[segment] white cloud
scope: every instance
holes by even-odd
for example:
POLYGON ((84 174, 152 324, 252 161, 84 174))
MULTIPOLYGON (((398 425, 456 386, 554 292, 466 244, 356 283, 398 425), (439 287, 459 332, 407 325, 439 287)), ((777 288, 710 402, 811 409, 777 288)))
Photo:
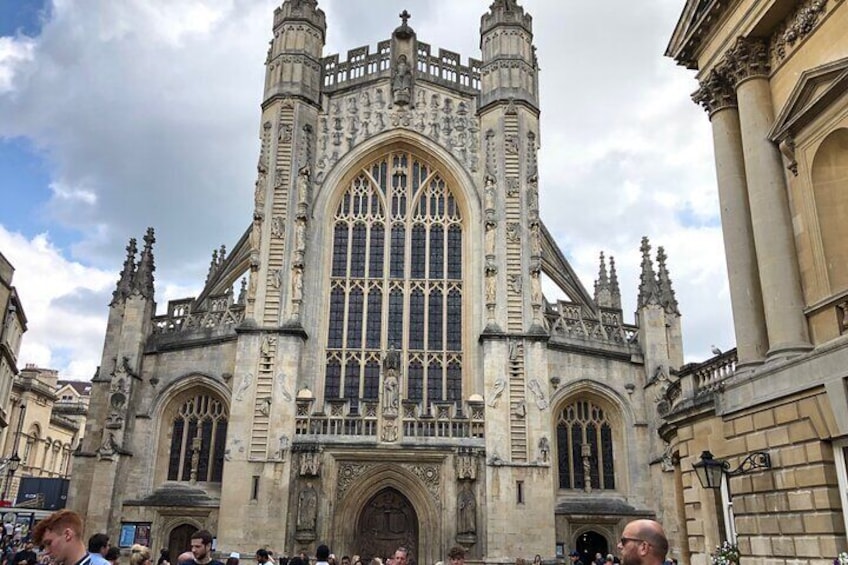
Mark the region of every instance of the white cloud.
POLYGON ((15 74, 17 70, 23 63, 32 59, 34 42, 28 38, 24 37, 0 37, 0 94, 4 94, 8 95, 13 89, 15 74))
MULTIPOLYGON (((153 224, 157 231, 156 259, 159 303, 197 292, 204 279, 211 250, 224 243, 231 247, 249 223, 256 161, 265 54, 277 0, 136 0, 121 2, 57 0, 37 38, 0 38, 0 137, 25 136, 45 152, 53 170, 53 200, 44 208, 55 222, 82 234, 66 258, 50 247, 56 269, 90 268, 113 284, 121 264, 126 240, 153 224)), ((684 2, 561 2, 526 0, 522 3, 533 15, 541 72, 541 214, 590 291, 597 272, 597 253, 603 249, 616 256, 626 311, 632 312, 637 291, 640 237, 648 234, 655 245, 665 245, 684 320, 687 355, 692 359, 708 357, 711 342, 728 349, 733 341, 730 325, 708 119, 688 98, 696 86, 689 73, 661 56, 684 2)), ((402 7, 394 0, 321 0, 328 21, 327 55, 367 44, 373 48, 400 23, 396 13, 407 6, 420 40, 479 59, 479 19, 491 0, 410 0, 402 7)), ((105 326, 85 317, 94 327, 73 358, 98 358, 105 326)), ((54 322, 36 332, 33 320, 29 351, 55 348, 53 334, 67 341, 54 322)), ((62 296, 60 280, 40 280, 48 296, 62 296)), ((18 265, 20 289, 30 267, 26 261, 18 265)), ((28 312, 41 307, 24 303, 28 312)), ((105 302, 98 313, 105 320, 105 302)))
POLYGON ((64 378, 90 378, 100 358, 105 330, 105 325, 110 294, 116 279, 115 272, 99 270, 65 258, 51 242, 49 234, 40 234, 30 240, 18 233, 10 232, 0 225, 0 248, 15 268, 13 284, 18 290, 28 322, 28 330, 24 336, 19 357, 19 364, 34 363, 40 366, 59 369, 64 378), (58 355, 60 351, 71 353, 58 355))

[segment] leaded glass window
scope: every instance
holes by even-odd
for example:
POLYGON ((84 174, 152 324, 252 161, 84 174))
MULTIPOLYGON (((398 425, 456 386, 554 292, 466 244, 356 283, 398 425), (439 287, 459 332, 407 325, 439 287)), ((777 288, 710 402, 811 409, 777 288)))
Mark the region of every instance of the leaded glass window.
POLYGON ((171 436, 168 471, 168 481, 183 481, 221 482, 222 476, 227 428, 227 415, 225 407, 221 401, 209 395, 199 394, 183 402, 171 424, 171 436))
POLYGON ((403 370, 401 381, 405 398, 427 404, 438 401, 460 401, 462 397, 462 246, 463 230, 459 207, 444 177, 427 162, 409 153, 399 152, 386 155, 360 170, 345 191, 333 218, 325 377, 325 399, 377 399, 381 361, 384 352, 393 347, 401 352, 403 370))
POLYGON ((592 489, 615 489, 615 482, 612 429, 608 417, 603 408, 588 400, 578 400, 562 409, 557 424, 557 437, 559 480, 559 486, 563 489, 585 489, 588 481, 592 489))

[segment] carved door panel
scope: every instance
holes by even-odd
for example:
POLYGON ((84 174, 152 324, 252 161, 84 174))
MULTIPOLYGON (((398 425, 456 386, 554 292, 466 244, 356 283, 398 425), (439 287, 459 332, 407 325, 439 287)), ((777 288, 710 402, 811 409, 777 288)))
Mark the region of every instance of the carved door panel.
POLYGON ((182 553, 190 550, 190 537, 199 530, 195 526, 188 524, 184 524, 174 528, 170 533, 167 546, 169 551, 170 563, 177 563, 177 557, 182 553))
POLYGON ((388 488, 381 491, 370 500, 361 511, 357 524, 355 543, 359 554, 364 558, 379 557, 383 559, 394 554, 397 548, 403 546, 409 550, 409 561, 417 563, 418 522, 416 513, 408 499, 395 489, 388 488))

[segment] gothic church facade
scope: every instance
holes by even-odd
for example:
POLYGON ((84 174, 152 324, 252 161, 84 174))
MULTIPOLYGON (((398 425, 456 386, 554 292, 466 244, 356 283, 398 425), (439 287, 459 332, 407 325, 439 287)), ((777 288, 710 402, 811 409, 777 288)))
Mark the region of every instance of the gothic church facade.
POLYGON ((337 555, 384 556, 404 544, 419 564, 440 561, 452 545, 465 545, 472 561, 511 562, 516 556, 552 558, 559 547, 611 553, 626 522, 637 517, 662 518, 677 549, 681 546, 674 467, 659 436, 657 405, 683 361, 680 316, 661 248, 655 269, 647 239, 642 242, 643 266, 635 324, 625 324, 614 260, 602 258, 592 295, 578 279, 539 215, 537 155, 539 132, 538 69, 530 15, 513 0, 496 0, 480 18, 481 59, 463 64, 458 54, 420 42, 405 13, 387 41, 349 51, 346 60, 323 54, 327 22, 315 0, 286 0, 274 13, 259 131, 261 144, 250 226, 229 252, 215 253, 204 289, 198 297, 170 302, 164 315, 155 315, 153 232, 148 230, 140 256, 133 239, 111 304, 101 366, 94 380, 85 442, 76 455, 69 505, 86 514, 88 532, 103 531, 181 552, 197 527, 216 531, 219 549, 250 554, 261 544, 287 554, 327 542, 337 555), (568 299, 548 301, 542 291, 542 276, 549 278, 568 299))

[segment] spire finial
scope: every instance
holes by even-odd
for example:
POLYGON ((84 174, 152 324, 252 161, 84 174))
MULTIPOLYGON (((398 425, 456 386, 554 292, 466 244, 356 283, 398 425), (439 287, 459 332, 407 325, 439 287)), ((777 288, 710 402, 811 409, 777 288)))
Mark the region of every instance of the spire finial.
POLYGON ((637 308, 642 308, 651 304, 659 304, 659 291, 655 274, 650 256, 650 251, 651 247, 648 239, 645 235, 641 241, 641 247, 642 259, 640 280, 639 293, 637 308))
POLYGON ((113 293, 113 299, 110 305, 114 305, 123 300, 132 292, 132 283, 136 268, 135 258, 137 251, 137 239, 131 238, 126 248, 127 254, 120 276, 119 280, 113 293))
POLYGON ((610 263, 610 288, 612 307, 621 311, 621 294, 614 257, 611 255, 609 259, 610 263))
POLYGON ((401 18, 402 22, 402 26, 406 27, 408 25, 408 21, 411 17, 411 15, 405 8, 402 13, 398 15, 401 18))
POLYGON ((155 269, 152 247, 155 242, 154 229, 149 227, 143 239, 145 243, 134 279, 133 284, 133 292, 139 294, 145 298, 152 298, 154 293, 153 278, 153 273, 155 269))
POLYGON ((611 306, 611 296, 609 282, 605 260, 603 252, 600 252, 599 271, 598 278, 595 282, 595 301, 598 306, 608 308, 611 306))
POLYGON ((663 246, 659 246, 657 250, 658 273, 657 277, 660 302, 668 314, 680 314, 678 305, 666 264, 667 257, 663 246))

